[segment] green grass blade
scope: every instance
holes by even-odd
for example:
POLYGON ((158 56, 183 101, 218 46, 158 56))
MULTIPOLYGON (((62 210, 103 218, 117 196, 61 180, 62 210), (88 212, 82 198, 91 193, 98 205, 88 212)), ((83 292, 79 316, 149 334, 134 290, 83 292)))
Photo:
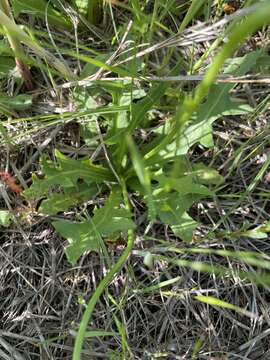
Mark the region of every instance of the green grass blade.
POLYGON ((192 297, 197 300, 210 305, 219 307, 235 311, 241 314, 251 318, 257 318, 257 316, 251 312, 248 311, 242 308, 232 304, 219 299, 211 296, 197 295, 192 297))
MULTIPOLYGON (((89 321, 91 317, 96 304, 100 297, 104 291, 108 286, 114 277, 121 269, 125 263, 133 247, 134 241, 134 231, 130 230, 128 233, 128 240, 127 245, 125 249, 117 261, 101 281, 97 287, 88 304, 82 318, 76 338, 75 343, 72 360, 81 360, 81 352, 85 335, 89 321)), ((126 209, 129 210, 129 203, 128 196, 125 183, 123 181, 122 185, 123 189, 123 197, 124 195, 126 209)))
POLYGON ((136 173, 141 184, 145 190, 145 192, 147 195, 147 201, 149 218, 152 220, 155 219, 156 215, 156 211, 152 195, 151 179, 150 174, 144 163, 143 157, 140 154, 131 136, 127 136, 127 143, 129 148, 134 169, 136 173))
POLYGON ((160 150, 165 148, 174 138, 178 138, 184 127, 205 97, 219 72, 227 59, 232 56, 234 52, 244 40, 247 37, 266 24, 270 23, 270 19, 269 15, 270 11, 270 6, 269 2, 264 2, 258 6, 257 11, 251 14, 237 26, 233 30, 229 36, 229 39, 222 49, 216 57, 201 83, 198 86, 193 97, 186 97, 183 105, 178 107, 172 129, 165 139, 158 145, 148 153, 145 156, 145 160, 157 154, 160 150))
MULTIPOLYGON (((7 29, 9 35, 17 39, 27 45, 31 49, 32 49, 35 54, 46 61, 49 65, 55 68, 63 76, 67 79, 72 79, 75 77, 69 68, 64 62, 57 59, 54 55, 50 53, 35 42, 34 42, 28 34, 12 21, 10 19, 1 9, 0 11, 0 24, 7 29)), ((5 34, 5 31, 1 31, 5 34)))

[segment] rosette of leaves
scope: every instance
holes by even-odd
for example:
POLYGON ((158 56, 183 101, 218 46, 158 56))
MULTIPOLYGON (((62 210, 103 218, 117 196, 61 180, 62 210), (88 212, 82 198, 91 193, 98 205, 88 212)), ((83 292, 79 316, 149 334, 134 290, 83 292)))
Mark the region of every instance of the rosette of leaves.
MULTIPOLYGON (((87 201, 104 194, 109 194, 103 206, 94 208, 86 217, 79 216, 75 221, 58 220, 51 222, 58 233, 67 239, 66 255, 71 263, 75 264, 79 257, 86 251, 90 250, 97 251, 101 250, 102 240, 124 235, 130 229, 135 229, 136 225, 132 218, 133 213, 124 207, 122 190, 110 169, 100 165, 94 165, 88 160, 74 160, 68 158, 56 150, 56 163, 44 157, 41 160, 41 167, 44 174, 42 179, 33 174, 33 185, 23 193, 27 199, 43 199, 39 208, 39 213, 53 216, 59 213, 63 213, 87 201), (111 188, 108 192, 108 182, 111 188)), ((189 173, 185 171, 174 174, 169 170, 161 169, 155 172, 151 172, 151 180, 154 184, 149 191, 138 175, 138 165, 134 164, 125 174, 125 180, 129 191, 137 194, 148 207, 148 217, 153 220, 158 219, 170 226, 175 235, 186 241, 191 241, 192 233, 197 223, 186 213, 193 203, 202 197, 212 196, 212 192, 203 184, 202 175, 211 172, 208 168, 202 166, 196 167, 189 173)), ((215 182, 219 177, 215 171, 210 182, 215 182)))
MULTIPOLYGON (((123 192, 123 183, 129 194, 135 194, 145 206, 148 221, 159 221, 169 226, 175 235, 183 241, 191 241, 194 230, 198 224, 189 211, 193 204, 203 198, 214 196, 214 187, 224 180, 216 171, 202 164, 191 164, 187 155, 190 148, 196 144, 209 148, 213 146, 212 131, 212 123, 222 117, 246 114, 253 110, 249 105, 235 101, 229 96, 234 84, 224 84, 214 85, 204 103, 200 105, 190 120, 180 130, 164 148, 157 147, 170 133, 176 117, 152 127, 151 137, 144 142, 138 134, 153 125, 152 110, 162 101, 167 101, 166 94, 169 85, 163 83, 154 85, 147 91, 127 81, 120 81, 113 83, 98 83, 96 89, 110 94, 112 100, 108 107, 111 112, 93 120, 102 123, 102 139, 95 130, 91 115, 86 119, 83 126, 87 128, 87 123, 91 124, 91 131, 83 132, 100 140, 106 148, 109 161, 101 160, 97 166, 88 160, 73 160, 56 151, 56 163, 46 158, 41 158, 41 168, 45 176, 41 180, 33 174, 33 185, 23 194, 28 198, 44 198, 39 209, 40 213, 52 215, 66 211, 96 197, 107 198, 102 206, 90 209, 84 216, 78 216, 74 221, 58 220, 53 222, 53 226, 68 242, 65 253, 73 265, 86 250, 100 251, 102 241, 117 236, 123 236, 130 229, 136 229, 133 211, 124 207, 123 192), (113 111, 123 105, 122 110, 113 111)), ((243 57, 228 61, 225 71, 235 75, 243 75, 253 67, 263 54, 259 50, 243 57)), ((98 96, 91 89, 84 97, 98 96)), ((84 139, 90 144, 92 139, 84 139)), ((92 103, 87 102, 87 109, 92 103)))

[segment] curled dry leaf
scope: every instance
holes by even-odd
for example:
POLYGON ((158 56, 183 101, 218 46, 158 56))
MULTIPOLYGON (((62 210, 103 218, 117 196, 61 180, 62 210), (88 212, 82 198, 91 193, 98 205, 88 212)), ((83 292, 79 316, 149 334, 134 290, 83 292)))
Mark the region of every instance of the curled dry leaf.
POLYGON ((7 172, 0 172, 0 178, 6 185, 9 189, 15 193, 20 194, 23 190, 21 186, 17 184, 15 178, 7 172))

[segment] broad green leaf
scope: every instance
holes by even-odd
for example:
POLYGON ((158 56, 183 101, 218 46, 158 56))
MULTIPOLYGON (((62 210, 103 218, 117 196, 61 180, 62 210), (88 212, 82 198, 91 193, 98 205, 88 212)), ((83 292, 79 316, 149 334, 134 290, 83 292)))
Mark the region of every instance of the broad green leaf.
POLYGON ((8 109, 17 111, 25 110, 31 107, 32 105, 32 96, 30 95, 23 94, 12 97, 11 97, 0 95, 0 106, 2 106, 8 109))
POLYGON ((69 209, 72 205, 76 204, 76 201, 70 196, 66 194, 62 193, 57 193, 51 195, 45 200, 42 201, 41 205, 38 210, 39 212, 40 213, 49 215, 53 215, 58 213, 59 212, 65 211, 69 209))
POLYGON ((16 118, 16 112, 15 112, 12 110, 8 108, 2 104, 1 103, 0 101, 0 114, 2 114, 8 117, 15 116, 16 118))
MULTIPOLYGON (((197 113, 193 116, 193 122, 200 123, 192 125, 189 134, 195 131, 200 143, 208 148, 213 146, 212 134, 212 123, 222 116, 235 115, 240 115, 252 111, 252 108, 248 105, 240 102, 232 101, 229 94, 231 90, 236 86, 232 84, 214 84, 210 90, 207 101, 200 106, 197 113), (205 133, 205 135, 198 131, 198 125, 203 126, 205 133)), ((239 76, 245 75, 248 71, 256 65, 257 61, 262 55, 262 51, 255 51, 241 57, 231 60, 229 65, 225 68, 224 73, 239 76)))
MULTIPOLYGON (((212 128, 212 123, 223 116, 247 114, 253 110, 250 106, 232 99, 229 94, 235 85, 236 84, 214 84, 211 88, 206 101, 198 107, 198 111, 192 116, 192 123, 187 125, 184 131, 180 134, 180 138, 168 145, 165 149, 161 150, 159 154, 163 159, 175 157, 177 155, 183 155, 187 153, 189 148, 195 144, 200 143, 206 147, 213 147, 212 128)), ((240 76, 245 74, 256 65, 257 60, 262 56, 262 52, 256 51, 239 58, 235 59, 225 68, 224 72, 236 76, 240 76)), ((155 131, 162 136, 166 136, 170 128, 169 122, 165 127, 163 126, 155 131)))
POLYGON ((193 236, 193 232, 199 224, 193 219, 185 212, 180 218, 176 217, 175 221, 173 219, 170 221, 170 225, 172 230, 176 236, 180 237, 183 241, 189 242, 192 241, 193 236), (173 221, 176 222, 174 224, 173 221))
POLYGON ((125 148, 125 143, 121 140, 128 134, 133 134, 134 130, 139 127, 145 118, 147 114, 147 112, 151 110, 154 105, 158 103, 160 99, 164 94, 168 86, 169 85, 165 84, 154 85, 146 95, 145 97, 134 104, 131 104, 131 117, 127 127, 125 127, 122 129, 118 130, 116 134, 114 133, 108 138, 104 141, 109 144, 121 143, 123 145, 118 147, 118 151, 123 155, 125 148))
POLYGON ((247 231, 242 234, 242 236, 244 236, 256 239, 267 239, 268 237, 267 233, 260 231, 256 229, 248 231, 247 231))
MULTIPOLYGON (((83 79, 94 74, 94 73, 98 71, 99 67, 98 67, 95 65, 90 63, 86 63, 82 70, 81 75, 80 73, 80 78, 83 79)), ((105 54, 101 54, 97 55, 95 59, 99 61, 105 62, 110 58, 111 54, 112 53, 107 53, 105 54)), ((88 3, 88 0, 87 1, 88 3)))
POLYGON ((196 200, 198 200, 200 196, 196 195, 186 195, 182 196, 175 193, 168 194, 161 194, 158 196, 156 196, 156 205, 158 216, 163 223, 169 225, 176 236, 180 237, 183 241, 190 242, 192 239, 193 232, 197 225, 198 225, 186 212, 196 200))
POLYGON ((191 125, 189 130, 183 135, 190 134, 195 132, 194 140, 199 138, 199 142, 206 147, 213 147, 213 138, 208 134, 212 134, 212 125, 214 121, 223 116, 236 115, 242 115, 252 111, 253 109, 247 104, 231 100, 229 94, 229 90, 227 85, 219 84, 221 85, 213 85, 207 101, 206 103, 201 105, 199 108, 197 115, 195 115, 194 119, 197 124, 191 125), (198 125, 202 126, 204 131, 205 135, 198 130, 198 125))
POLYGON ((97 229, 100 229, 100 233, 104 236, 112 236, 120 231, 126 231, 135 227, 133 221, 129 218, 131 218, 131 214, 127 212, 127 210, 123 208, 121 209, 114 207, 110 214, 109 209, 103 208, 99 209, 99 211, 96 211, 93 221, 97 229))
MULTIPOLYGON (((72 95, 73 99, 76 110, 86 111, 89 110, 93 110, 98 108, 98 104, 93 95, 94 92, 92 88, 77 87, 73 90, 72 95)), ((97 113, 92 115, 90 113, 86 118, 84 122, 80 126, 80 130, 81 134, 87 145, 92 146, 98 146, 98 134, 96 121, 98 117, 97 113)))
POLYGON ((89 0, 75 0, 73 1, 77 8, 78 8, 79 12, 85 16, 87 15, 88 4, 89 0))
POLYGON ((99 251, 101 246, 98 233, 97 235, 92 222, 88 220, 78 223, 68 221, 60 220, 58 221, 54 221, 52 224, 58 233, 67 240, 69 244, 65 250, 69 262, 74 266, 78 259, 85 251, 93 250, 91 251, 99 251))
MULTIPOLYGON (((115 105, 131 105, 134 100, 137 100, 145 97, 146 95, 144 89, 136 88, 134 86, 134 89, 130 88, 131 83, 129 82, 125 83, 125 87, 120 94, 117 94, 117 97, 115 105)), ((114 133, 118 133, 119 129, 127 128, 129 126, 129 122, 130 120, 128 116, 127 112, 120 112, 117 115, 114 128, 114 133)))
POLYGON ((12 6, 14 13, 14 17, 18 17, 20 13, 29 14, 37 17, 45 21, 45 15, 47 16, 49 24, 66 28, 71 28, 72 24, 68 18, 64 16, 63 12, 61 13, 53 8, 53 7, 44 0, 29 0, 25 1, 21 0, 12 0, 12 6))
POLYGON ((270 222, 267 223, 262 225, 261 225, 253 229, 245 231, 240 233, 240 236, 244 236, 257 239, 265 239, 269 237, 270 229, 270 222))
MULTIPOLYGON (((108 124, 109 126, 109 130, 107 134, 106 144, 111 145, 115 144, 119 145, 126 133, 131 120, 130 119, 130 115, 131 105, 134 100, 145 99, 146 93, 144 89, 136 87, 131 81, 123 81, 121 82, 116 82, 121 86, 108 89, 112 96, 113 100, 112 105, 117 106, 128 106, 127 111, 118 112, 108 124)), ((106 87, 102 86, 105 90, 106 87)))
POLYGON ((154 105, 156 105, 164 94, 168 86, 169 85, 163 83, 156 85, 153 86, 153 87, 147 94, 144 98, 135 104, 132 105, 131 110, 131 121, 128 128, 128 133, 132 134, 134 130, 138 127, 145 117, 148 111, 152 109, 154 105))
POLYGON ((134 223, 131 219, 131 214, 125 208, 121 208, 120 205, 122 202, 122 196, 121 191, 117 190, 118 189, 113 189, 105 205, 101 208, 96 210, 93 217, 93 223, 96 228, 103 236, 107 236, 112 235, 120 231, 126 231, 135 227, 134 223), (107 220, 110 219, 110 221, 107 220))
POLYGON ((27 198, 31 198, 43 195, 49 192, 52 187, 59 186, 62 188, 67 188, 76 187, 79 179, 83 180, 87 183, 98 183, 106 181, 114 181, 114 177, 110 171, 98 165, 93 165, 90 160, 74 160, 65 156, 58 151, 56 151, 57 164, 44 157, 41 160, 42 171, 46 174, 43 179, 38 179, 36 175, 33 175, 33 183, 31 187, 23 192, 27 198))
POLYGON ((195 164, 192 169, 192 174, 196 176, 198 182, 199 182, 203 184, 213 184, 218 185, 224 182, 224 180, 223 176, 219 174, 217 170, 208 167, 203 164, 204 163, 198 163, 200 164, 195 164))
POLYGON ((6 210, 0 210, 0 226, 7 227, 10 225, 12 218, 12 213, 11 215, 10 211, 6 210))
POLYGON ((264 56, 261 56, 257 62, 257 65, 261 71, 259 72, 262 73, 269 74, 270 64, 270 56, 266 54, 262 55, 264 56))
POLYGON ((94 215, 91 219, 83 221, 79 223, 75 223, 61 220, 53 222, 53 226, 62 236, 68 240, 69 244, 65 249, 68 260, 74 265, 78 259, 84 252, 89 250, 98 251, 100 250, 101 242, 101 236, 105 237, 112 236, 118 233, 125 232, 136 227, 131 219, 131 215, 129 211, 121 207, 122 198, 120 190, 113 189, 109 198, 103 207, 95 210, 94 215))
MULTIPOLYGON (((185 241, 191 241, 192 239, 193 230, 196 228, 197 224, 187 213, 187 211, 195 201, 197 201, 202 197, 206 197, 213 196, 213 192, 203 185, 196 182, 198 179, 196 171, 186 174, 186 165, 184 161, 172 172, 169 166, 167 174, 160 170, 150 175, 153 181, 151 199, 157 216, 163 223, 168 224, 176 235, 185 241), (176 176, 178 172, 180 176, 177 178, 176 176)), ((144 199, 149 209, 149 193, 143 184, 145 167, 142 163, 137 171, 137 174, 140 179, 140 184, 131 177, 127 184, 134 190, 144 196, 144 199)), ((206 166, 203 170, 204 175, 206 171, 205 168, 209 170, 206 166)), ((214 173, 215 177, 219 174, 214 173)), ((203 169, 199 167, 198 171, 203 169)))
MULTIPOLYGON (((2 56, 4 55, 7 55, 12 56, 13 54, 13 53, 7 41, 5 40, 0 40, 0 51, 1 59, 4 61, 9 61, 6 56, 2 56)), ((13 58, 13 61, 15 67, 15 62, 13 58)), ((12 59, 12 58, 8 58, 11 59, 12 59)))
POLYGON ((142 100, 140 100, 135 104, 131 104, 131 115, 129 123, 127 127, 119 130, 113 137, 113 139, 111 138, 108 140, 111 141, 118 142, 118 145, 115 152, 114 152, 113 156, 116 160, 116 163, 118 167, 122 165, 125 158, 127 145, 125 141, 121 140, 127 135, 132 135, 136 129, 141 125, 144 120, 146 116, 148 111, 150 111, 155 104, 159 102, 160 98, 163 96, 168 85, 163 83, 163 84, 154 85, 153 87, 142 100))
POLYGON ((98 107, 98 103, 97 102, 93 97, 91 93, 91 89, 89 89, 82 87, 78 87, 74 89, 72 93, 73 100, 77 110, 86 110, 95 109, 98 107))
MULTIPOLYGON (((219 232, 219 236, 231 238, 248 237, 258 239, 265 239, 269 237, 270 229, 270 222, 267 222, 267 223, 260 225, 255 228, 250 228, 254 225, 249 223, 243 224, 243 225, 241 230, 219 232)), ((245 255, 247 255, 247 252, 245 252, 245 255)), ((261 265, 261 261, 260 259, 260 263, 261 265)))
POLYGON ((176 236, 180 238, 184 241, 187 242, 192 242, 193 232, 195 230, 198 225, 198 223, 193 219, 185 212, 182 215, 178 214, 177 209, 170 208, 170 211, 163 212, 159 211, 159 216, 162 222, 169 225, 176 236))
MULTIPOLYGON (((119 81, 115 82, 108 87, 107 84, 102 83, 98 83, 95 88, 76 88, 73 92, 73 97, 76 108, 84 110, 93 109, 97 108, 98 104, 95 99, 95 95, 100 93, 100 88, 102 88, 110 93, 112 97, 112 103, 109 104, 109 107, 122 106, 127 109, 124 111, 118 111, 113 114, 104 115, 106 125, 109 125, 106 136, 112 139, 105 142, 110 145, 117 143, 120 139, 118 130, 127 128, 129 121, 128 113, 130 109, 129 105, 135 100, 142 98, 146 95, 144 89, 135 87, 130 80, 126 81, 119 81)), ((87 121, 82 126, 83 136, 87 143, 92 145, 94 141, 97 141, 97 129, 95 120, 97 119, 97 115, 93 115, 88 117, 87 121)))
MULTIPOLYGON (((4 78, 8 76, 9 76, 11 70, 12 71, 15 67, 15 63, 14 59, 6 56, 0 56, 0 79, 4 78)), ((0 55, 1 53, 1 47, 0 49, 0 55)))
MULTIPOLYGON (((224 95, 224 98, 220 100, 222 104, 220 107, 216 107, 211 114, 203 114, 204 109, 200 107, 199 111, 202 110, 202 113, 197 113, 196 119, 201 119, 201 121, 194 121, 191 125, 187 125, 186 129, 184 131, 181 135, 180 139, 168 145, 164 150, 160 151, 160 155, 164 158, 169 158, 173 157, 177 155, 185 155, 188 151, 190 147, 197 143, 201 143, 204 147, 212 147, 214 143, 213 142, 212 134, 213 130, 212 127, 212 123, 219 118, 223 116, 232 115, 242 115, 252 111, 252 108, 248 105, 244 104, 234 103, 224 95)), ((211 101, 215 98, 214 92, 215 90, 213 88, 213 92, 209 97, 211 101)), ((205 107, 211 106, 211 104, 206 103, 205 107)), ((224 86, 222 85, 214 85, 217 86, 224 86)))
POLYGON ((77 188, 67 188, 65 193, 54 193, 50 195, 47 199, 42 201, 41 205, 38 211, 44 214, 52 215, 56 214, 60 212, 66 211, 73 206, 79 205, 79 204, 91 199, 96 196, 99 191, 95 184, 79 184, 77 188))
POLYGON ((163 175, 155 175, 151 177, 153 178, 153 179, 159 182, 159 186, 167 191, 174 190, 178 191, 180 195, 195 194, 200 194, 206 196, 212 196, 213 194, 208 188, 203 185, 194 182, 194 176, 192 175, 188 175, 178 178, 171 177, 163 175))
POLYGON ((80 124, 80 132, 81 136, 84 140, 85 144, 88 146, 95 146, 97 147, 99 143, 99 140, 97 126, 96 124, 97 116, 93 115, 88 117, 87 121, 83 122, 85 123, 80 124))

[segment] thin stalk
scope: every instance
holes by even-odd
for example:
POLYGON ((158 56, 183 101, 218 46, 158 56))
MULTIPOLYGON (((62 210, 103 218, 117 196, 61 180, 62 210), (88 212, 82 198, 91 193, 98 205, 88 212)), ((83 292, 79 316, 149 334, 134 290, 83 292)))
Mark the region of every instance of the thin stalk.
POLYGON ((44 59, 48 64, 56 69, 63 76, 67 79, 74 79, 74 75, 66 64, 58 59, 53 55, 32 40, 30 36, 25 33, 22 29, 5 14, 5 12, 0 9, 0 24, 12 38, 12 39, 17 41, 22 42, 30 48, 31 48, 34 53, 42 59, 44 59))
MULTIPOLYGON (((25 55, 24 56, 24 51, 19 41, 14 37, 12 35, 6 27, 2 24, 9 42, 10 46, 14 53, 15 57, 15 61, 18 69, 24 81, 26 88, 30 91, 34 89, 34 86, 32 76, 30 71, 28 67, 22 60, 22 59, 25 55)), ((0 8, 10 19, 12 21, 15 23, 11 9, 8 0, 0 0, 0 8)))
MULTIPOLYGON (((125 249, 117 261, 101 281, 90 299, 88 303, 85 311, 82 318, 79 329, 76 336, 74 349, 73 353, 72 360, 81 360, 81 353, 86 331, 93 312, 96 304, 102 294, 109 285, 117 273, 121 270, 130 254, 133 247, 134 241, 134 230, 129 230, 128 234, 128 238, 127 245, 125 249)), ((126 208, 129 209, 129 201, 126 186, 123 180, 122 183, 123 195, 124 199, 126 208)))
POLYGON ((97 25, 100 23, 102 15, 102 0, 88 0, 87 19, 91 25, 97 25))

